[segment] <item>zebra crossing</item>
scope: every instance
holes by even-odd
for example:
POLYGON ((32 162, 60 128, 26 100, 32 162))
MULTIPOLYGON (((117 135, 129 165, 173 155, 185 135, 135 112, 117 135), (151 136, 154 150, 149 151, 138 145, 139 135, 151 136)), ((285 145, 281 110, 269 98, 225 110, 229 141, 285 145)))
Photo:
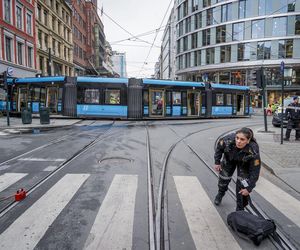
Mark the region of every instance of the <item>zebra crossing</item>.
MULTIPOLYGON (((133 245, 133 232, 137 191, 138 187, 138 175, 115 175, 93 222, 86 241, 84 245, 84 249, 132 249, 133 245)), ((76 195, 79 190, 89 178, 91 174, 66 174, 42 196, 27 209, 7 228, 0 235, 0 249, 34 249, 58 216, 76 195)), ((241 248, 216 209, 199 180, 196 176, 173 176, 176 191, 186 219, 196 249, 241 249, 241 248)), ((256 189, 257 192, 299 226, 300 201, 294 198, 264 178, 262 176, 256 189)), ((1 192, 28 175, 25 173, 6 173, 0 176, 0 192, 1 192)))

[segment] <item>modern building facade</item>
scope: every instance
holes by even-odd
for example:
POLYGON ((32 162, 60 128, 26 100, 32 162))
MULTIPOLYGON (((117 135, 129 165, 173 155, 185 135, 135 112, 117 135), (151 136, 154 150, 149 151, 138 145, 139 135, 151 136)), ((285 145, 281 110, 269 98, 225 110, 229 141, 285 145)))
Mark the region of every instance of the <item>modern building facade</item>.
POLYGON ((177 16, 176 31, 177 29, 176 73, 179 79, 215 82, 227 84, 237 84, 250 86, 254 94, 253 102, 255 106, 260 106, 260 101, 255 94, 256 90, 256 70, 263 67, 269 104, 280 100, 281 75, 280 66, 282 61, 285 65, 284 74, 286 95, 300 94, 300 0, 203 0, 176 0, 175 7, 177 16))
POLYGON ((8 67, 13 68, 12 76, 17 77, 29 77, 33 76, 37 73, 36 66, 36 46, 35 39, 36 41, 35 22, 35 0, 0 0, 0 11, 0 73, 7 71, 8 67))
POLYGON ((175 13, 174 8, 172 8, 168 22, 164 31, 162 39, 161 58, 161 78, 164 79, 168 79, 173 80, 177 77, 175 76, 176 66, 176 17, 175 13))
POLYGON ((61 75, 72 76, 74 75, 73 56, 72 21, 72 10, 69 4, 63 0, 48 0, 44 1, 38 0, 36 13, 37 13, 36 21, 37 43, 37 56, 39 72, 43 75, 61 75))
POLYGON ((114 71, 121 77, 127 77, 126 60, 126 54, 125 52, 121 52, 113 51, 112 54, 111 61, 112 59, 113 67, 114 71))

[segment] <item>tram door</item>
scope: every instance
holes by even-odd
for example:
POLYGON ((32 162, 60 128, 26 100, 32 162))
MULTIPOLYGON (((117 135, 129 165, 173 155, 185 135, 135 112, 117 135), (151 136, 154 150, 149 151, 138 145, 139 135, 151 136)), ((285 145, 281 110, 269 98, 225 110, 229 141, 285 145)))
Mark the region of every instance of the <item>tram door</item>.
POLYGON ((27 108, 28 92, 27 87, 21 87, 17 90, 19 90, 18 97, 18 111, 20 112, 23 110, 21 109, 27 108))
POLYGON ((244 96, 242 95, 237 95, 237 110, 236 114, 239 115, 244 115, 244 106, 245 108, 244 101, 244 96))
POLYGON ((48 87, 47 90, 47 106, 49 109, 50 113, 57 113, 58 99, 58 88, 56 87, 48 87))
POLYGON ((188 91, 188 116, 199 116, 200 112, 200 93, 195 91, 188 91))
POLYGON ((152 116, 159 116, 163 117, 165 114, 165 108, 164 95, 164 91, 162 90, 150 90, 150 110, 149 115, 152 116))

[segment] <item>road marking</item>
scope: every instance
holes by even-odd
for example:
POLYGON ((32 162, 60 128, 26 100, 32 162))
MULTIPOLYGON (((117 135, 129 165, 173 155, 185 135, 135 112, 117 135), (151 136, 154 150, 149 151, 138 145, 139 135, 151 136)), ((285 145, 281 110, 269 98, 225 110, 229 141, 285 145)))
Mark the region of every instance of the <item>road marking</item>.
POLYGON ((0 167, 0 171, 3 170, 4 170, 10 167, 10 165, 3 165, 1 166, 0 167))
POLYGON ((18 181, 27 175, 28 174, 22 173, 6 173, 0 176, 0 192, 1 192, 11 185, 18 181))
POLYGON ((137 175, 115 175, 110 187, 105 197, 97 215, 85 245, 84 249, 103 249, 107 250, 120 249, 132 249, 132 237, 133 229, 134 211, 136 194, 138 182, 138 178, 137 175))
POLYGON ((17 160, 20 161, 36 161, 45 162, 49 161, 58 162, 64 161, 67 159, 59 159, 43 158, 21 158, 17 160))
POLYGON ((228 228, 225 224, 200 183, 195 176, 174 176, 175 185, 185 214, 196 249, 241 249, 228 228))
POLYGON ((57 166, 50 166, 46 167, 43 171, 53 171, 57 169, 59 167, 57 166))
POLYGON ((7 133, 3 132, 0 131, 0 136, 4 136, 9 135, 7 133))
POLYGON ((17 250, 33 249, 46 232, 55 219, 72 198, 77 191, 90 175, 88 174, 67 174, 49 190, 17 219, 0 235, 0 249, 19 249, 17 250))
POLYGON ((257 192, 265 199, 281 212, 300 228, 300 201, 296 199, 266 179, 262 177, 261 176, 258 182, 257 181, 257 186, 255 187, 255 191, 257 192))

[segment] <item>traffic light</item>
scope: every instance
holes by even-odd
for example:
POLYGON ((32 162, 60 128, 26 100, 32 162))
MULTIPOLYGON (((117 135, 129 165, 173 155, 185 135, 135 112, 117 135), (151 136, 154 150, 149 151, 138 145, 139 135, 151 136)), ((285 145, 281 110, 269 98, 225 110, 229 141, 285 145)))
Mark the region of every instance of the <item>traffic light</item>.
POLYGON ((4 72, 0 74, 0 87, 1 87, 6 90, 7 90, 7 86, 8 88, 7 83, 7 73, 5 70, 4 72))
POLYGON ((257 70, 256 71, 256 84, 257 88, 264 88, 264 79, 263 70, 262 68, 257 70))

